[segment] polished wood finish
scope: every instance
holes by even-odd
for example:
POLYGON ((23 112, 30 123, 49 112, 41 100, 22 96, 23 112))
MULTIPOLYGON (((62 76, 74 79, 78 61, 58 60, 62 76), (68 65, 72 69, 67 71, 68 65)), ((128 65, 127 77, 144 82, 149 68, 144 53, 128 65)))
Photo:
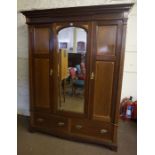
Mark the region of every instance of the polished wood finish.
POLYGON ((34 52, 37 53, 49 53, 49 43, 50 39, 49 41, 50 36, 49 29, 47 28, 38 27, 37 29, 37 26, 34 30, 34 52))
POLYGON ((108 62, 100 61, 96 61, 96 66, 95 79, 94 84, 95 82, 94 95, 94 102, 93 115, 93 119, 106 121, 107 122, 111 122, 111 112, 112 96, 113 82, 114 66, 114 62, 108 62))
POLYGON ((34 69, 33 67, 34 71, 34 105, 40 107, 50 107, 49 98, 49 59, 37 58, 35 58, 34 61, 34 69))
POLYGON ((81 135, 85 135, 91 137, 95 137, 108 140, 111 141, 112 141, 112 125, 107 123, 104 123, 100 121, 96 121, 90 120, 89 121, 84 119, 83 120, 79 119, 72 119, 71 126, 71 133, 75 133, 81 135))
POLYGON ((109 55, 113 56, 115 55, 115 51, 116 45, 115 47, 116 42, 116 38, 117 28, 116 26, 103 26, 98 25, 97 28, 97 55, 109 55))
POLYGON ((118 4, 120 5, 91 6, 67 8, 25 11, 21 11, 26 17, 26 23, 28 24, 29 32, 29 66, 30 88, 30 127, 32 131, 37 130, 57 136, 80 141, 101 144, 109 147, 115 151, 117 148, 117 137, 118 117, 118 113, 120 100, 122 80, 124 56, 127 18, 128 13, 133 4, 118 4), (59 31, 64 28, 72 26, 83 28, 87 33, 87 46, 86 65, 87 71, 86 75, 85 96, 84 113, 77 113, 58 110, 58 47, 57 36, 59 31))
POLYGON ((66 22, 71 21, 69 22, 87 21, 102 20, 100 21, 107 20, 118 20, 127 19, 127 15, 129 10, 133 5, 133 3, 131 3, 129 4, 110 5, 104 5, 88 6, 78 7, 62 8, 54 9, 38 10, 24 11, 20 11, 27 17, 26 19, 26 23, 28 24, 32 24, 51 23, 60 21, 62 22, 66 22))
POLYGON ((34 117, 33 126, 34 126, 44 129, 44 128, 48 130, 53 130, 57 131, 68 132, 69 129, 68 120, 67 118, 58 116, 50 115, 38 113, 34 113, 33 116, 34 117))

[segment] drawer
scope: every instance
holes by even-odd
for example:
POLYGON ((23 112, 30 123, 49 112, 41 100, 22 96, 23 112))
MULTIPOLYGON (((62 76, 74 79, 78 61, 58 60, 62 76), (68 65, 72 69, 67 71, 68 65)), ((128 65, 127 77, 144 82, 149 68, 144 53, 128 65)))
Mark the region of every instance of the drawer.
POLYGON ((103 122, 97 121, 85 120, 75 119, 71 121, 71 132, 76 134, 85 135, 92 137, 102 138, 110 140, 112 137, 112 126, 109 124, 103 122))
POLYGON ((49 115, 40 114, 36 113, 38 114, 34 114, 33 117, 33 125, 41 128, 45 128, 50 129, 51 127, 51 122, 49 117, 47 116, 49 115))
POLYGON ((61 117, 57 116, 56 116, 45 114, 36 113, 32 116, 34 116, 33 118, 34 126, 41 128, 50 130, 54 130, 59 131, 59 130, 64 131, 68 131, 68 119, 66 118, 61 117))
POLYGON ((57 131, 59 130, 63 131, 61 130, 65 131, 68 131, 69 127, 68 119, 63 117, 56 116, 52 116, 50 117, 51 121, 51 128, 57 130, 57 131))

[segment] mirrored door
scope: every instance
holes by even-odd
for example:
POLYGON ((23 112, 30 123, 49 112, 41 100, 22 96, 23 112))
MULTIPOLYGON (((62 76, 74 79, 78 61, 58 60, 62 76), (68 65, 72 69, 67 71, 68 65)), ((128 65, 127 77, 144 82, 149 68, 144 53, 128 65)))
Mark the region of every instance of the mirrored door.
POLYGON ((67 27, 60 30, 57 35, 58 41, 58 111, 66 111, 78 113, 84 113, 85 100, 86 88, 87 63, 87 33, 85 29, 77 27, 67 27))

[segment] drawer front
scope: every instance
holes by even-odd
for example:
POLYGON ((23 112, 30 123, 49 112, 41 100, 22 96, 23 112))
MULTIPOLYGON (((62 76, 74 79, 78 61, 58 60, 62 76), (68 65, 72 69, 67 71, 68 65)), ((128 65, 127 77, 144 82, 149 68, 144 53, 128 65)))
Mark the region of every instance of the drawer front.
POLYGON ((33 117, 33 125, 38 127, 50 129, 51 127, 50 119, 47 115, 39 114, 34 114, 33 117))
POLYGON ((33 116, 33 120, 34 126, 45 129, 59 131, 59 130, 64 131, 68 131, 68 119, 66 118, 61 117, 57 116, 53 116, 46 114, 40 114, 36 113, 38 114, 35 113, 33 116))
POLYGON ((68 119, 66 118, 61 117, 57 116, 59 117, 56 116, 52 116, 51 119, 51 125, 52 129, 59 130, 68 131, 69 126, 68 121, 68 119))
POLYGON ((73 121, 72 119, 71 126, 71 132, 74 133, 78 134, 85 135, 92 137, 102 138, 110 140, 111 138, 112 140, 112 126, 109 124, 102 122, 97 121, 85 120, 80 120, 74 119, 73 121))

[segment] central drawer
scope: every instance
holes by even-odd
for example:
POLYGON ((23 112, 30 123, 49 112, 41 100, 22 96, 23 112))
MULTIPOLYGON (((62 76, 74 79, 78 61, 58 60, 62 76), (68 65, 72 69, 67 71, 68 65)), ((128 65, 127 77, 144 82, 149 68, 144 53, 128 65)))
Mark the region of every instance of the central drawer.
POLYGON ((33 115, 33 122, 34 126, 41 128, 46 128, 47 130, 51 130, 60 131, 58 130, 64 131, 68 131, 68 119, 63 117, 55 116, 46 114, 36 113, 34 114, 33 115))
POLYGON ((110 124, 98 121, 88 120, 72 119, 71 124, 71 132, 75 134, 82 135, 86 135, 91 137, 102 138, 106 139, 111 140, 112 136, 111 138, 112 134, 111 135, 112 131, 112 126, 110 124))

